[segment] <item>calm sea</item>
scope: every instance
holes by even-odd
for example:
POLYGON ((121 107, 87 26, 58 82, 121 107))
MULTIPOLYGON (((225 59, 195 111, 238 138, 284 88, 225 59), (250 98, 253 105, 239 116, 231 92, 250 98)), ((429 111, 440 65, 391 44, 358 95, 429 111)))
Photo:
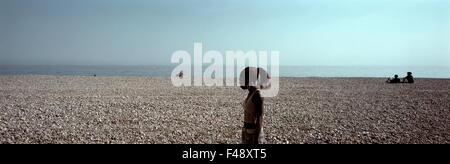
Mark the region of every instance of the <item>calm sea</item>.
MULTIPOLYGON (((414 77, 431 78, 450 78, 450 67, 443 66, 439 67, 435 66, 420 66, 416 67, 400 66, 280 66, 280 73, 282 77, 384 77, 382 78, 390 77, 397 73, 400 76, 406 76, 406 72, 413 72, 414 77)), ((0 75, 65 75, 88 76, 96 75, 99 76, 149 76, 170 77, 172 70, 177 66, 162 66, 151 65, 147 66, 0 66, 0 75)))

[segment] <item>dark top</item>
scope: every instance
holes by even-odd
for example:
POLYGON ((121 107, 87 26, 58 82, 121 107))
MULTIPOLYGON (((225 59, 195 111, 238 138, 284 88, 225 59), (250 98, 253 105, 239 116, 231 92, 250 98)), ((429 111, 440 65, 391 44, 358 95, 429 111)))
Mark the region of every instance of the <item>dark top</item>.
POLYGON ((407 82, 408 83, 414 83, 414 81, 413 76, 406 76, 405 79, 407 82))
POLYGON ((389 83, 399 83, 402 81, 398 78, 394 78, 390 80, 389 83))

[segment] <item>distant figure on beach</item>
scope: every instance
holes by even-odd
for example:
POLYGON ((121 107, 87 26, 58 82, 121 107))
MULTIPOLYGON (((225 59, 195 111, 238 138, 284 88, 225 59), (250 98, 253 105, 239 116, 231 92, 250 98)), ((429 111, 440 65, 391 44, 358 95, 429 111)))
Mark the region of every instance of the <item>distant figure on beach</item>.
POLYGON ((407 72, 407 76, 403 79, 403 83, 414 83, 414 79, 412 75, 412 72, 407 72))
POLYGON ((92 76, 96 77, 98 75, 95 74, 92 76))
POLYGON ((179 71, 181 72, 176 75, 176 76, 181 79, 182 79, 184 75, 183 71, 179 71))
POLYGON ((243 103, 244 113, 244 126, 242 129, 242 144, 261 144, 265 143, 263 128, 263 120, 264 110, 263 103, 264 101, 260 93, 260 89, 266 89, 270 85, 269 80, 270 78, 268 74, 265 70, 261 68, 251 67, 246 67, 240 74, 240 85, 242 89, 249 91, 247 97, 243 103))
POLYGON ((385 82, 390 83, 400 83, 401 81, 398 77, 398 75, 394 75, 394 78, 390 78, 385 82))

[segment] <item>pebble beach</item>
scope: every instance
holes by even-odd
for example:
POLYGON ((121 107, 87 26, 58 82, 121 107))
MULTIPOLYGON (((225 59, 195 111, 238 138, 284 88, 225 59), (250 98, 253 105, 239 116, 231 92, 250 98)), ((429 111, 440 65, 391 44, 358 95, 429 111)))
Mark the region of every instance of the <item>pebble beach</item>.
MULTIPOLYGON (((169 78, 162 77, 88 76, 4 75, 0 77, 0 144, 47 143, 56 144, 77 143, 98 143, 117 144, 128 143, 169 144, 240 144, 243 111, 241 104, 248 93, 238 87, 173 87, 169 78)), ((340 144, 379 143, 383 144, 398 143, 427 143, 450 144, 450 79, 425 79, 417 78, 415 84, 387 84, 383 78, 310 78, 280 78, 281 91, 277 97, 265 99, 265 108, 264 127, 267 143, 272 144, 300 144, 333 143, 340 144)))

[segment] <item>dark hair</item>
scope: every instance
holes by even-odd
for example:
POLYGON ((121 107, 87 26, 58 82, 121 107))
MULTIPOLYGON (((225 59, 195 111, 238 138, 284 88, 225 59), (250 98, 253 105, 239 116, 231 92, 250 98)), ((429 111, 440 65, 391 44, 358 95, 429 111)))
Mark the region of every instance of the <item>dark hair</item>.
POLYGON ((240 80, 239 78, 240 87, 245 90, 249 88, 249 86, 254 86, 261 89, 265 89, 265 88, 269 87, 270 83, 270 77, 266 70, 265 70, 262 68, 250 67, 246 67, 240 74, 240 80))

